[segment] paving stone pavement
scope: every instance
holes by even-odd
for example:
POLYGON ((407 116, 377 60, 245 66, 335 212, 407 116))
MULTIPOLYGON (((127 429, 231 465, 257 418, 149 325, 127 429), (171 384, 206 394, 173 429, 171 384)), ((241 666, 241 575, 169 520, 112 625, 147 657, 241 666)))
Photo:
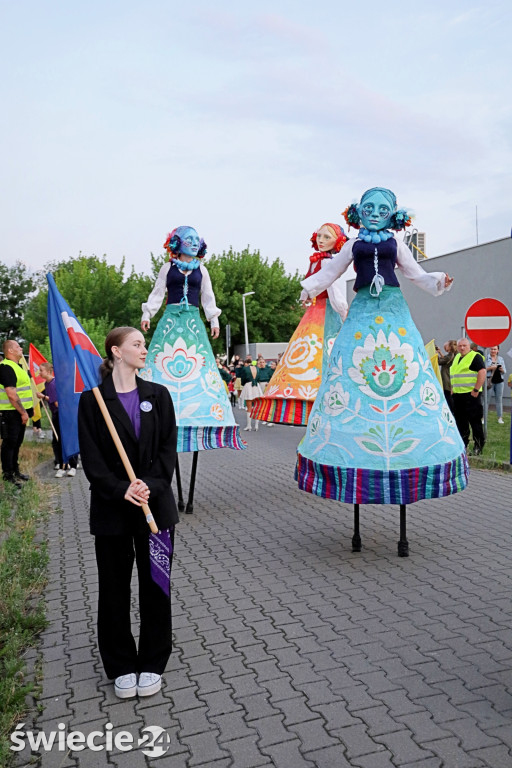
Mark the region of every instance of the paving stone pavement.
MULTIPOLYGON (((161 693, 146 699, 118 700, 104 674, 95 643, 97 584, 92 537, 88 533, 88 488, 83 472, 60 481, 60 509, 47 524, 51 566, 46 594, 48 627, 41 637, 42 691, 38 711, 24 721, 34 734, 58 732, 53 749, 17 753, 17 765, 37 764, 43 768, 99 766, 178 768, 349 768, 512 768, 512 592, 511 475, 472 470, 469 489, 448 499, 420 502, 407 508, 410 558, 397 558, 398 507, 361 506, 362 553, 351 553, 352 507, 299 492, 293 480, 294 455, 303 429, 261 426, 258 432, 245 433, 248 451, 218 450, 200 453, 193 515, 183 515, 177 531, 172 581, 174 645, 161 693), (144 754, 138 742, 149 726, 160 726, 169 735, 159 757, 144 754), (58 749, 68 732, 80 730, 86 736, 98 730, 94 745, 110 749, 58 749), (125 730, 137 747, 125 750, 113 737, 125 730)), ((182 475, 188 483, 191 456, 181 456, 182 475)))

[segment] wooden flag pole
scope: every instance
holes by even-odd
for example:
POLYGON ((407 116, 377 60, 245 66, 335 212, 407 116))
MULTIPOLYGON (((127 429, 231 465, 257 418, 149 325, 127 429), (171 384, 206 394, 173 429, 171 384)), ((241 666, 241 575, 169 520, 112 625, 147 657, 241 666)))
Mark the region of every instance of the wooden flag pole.
MULTIPOLYGON (((93 387, 92 390, 108 427, 110 433, 114 442, 129 478, 131 482, 135 480, 136 476, 129 459, 123 446, 106 405, 98 387, 93 387)), ((148 505, 144 503, 141 506, 152 533, 157 533, 158 529, 148 505)))
POLYGON ((54 426, 52 418, 44 400, 41 400, 44 409, 46 414, 52 430, 56 440, 59 441, 59 438, 54 426))

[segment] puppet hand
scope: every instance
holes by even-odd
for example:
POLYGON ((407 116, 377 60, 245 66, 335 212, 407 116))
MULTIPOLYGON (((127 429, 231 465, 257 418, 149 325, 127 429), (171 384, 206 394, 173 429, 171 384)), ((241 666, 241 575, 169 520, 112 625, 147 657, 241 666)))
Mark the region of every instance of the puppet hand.
POLYGON ((149 330, 150 326, 150 321, 148 320, 142 320, 141 323, 141 327, 142 331, 146 332, 149 330))
POLYGON ((220 333, 220 328, 218 327, 212 327, 211 330, 211 334, 212 338, 218 338, 220 333))
POLYGON ((451 286, 453 282, 453 278, 446 274, 445 277, 444 287, 447 288, 451 286))

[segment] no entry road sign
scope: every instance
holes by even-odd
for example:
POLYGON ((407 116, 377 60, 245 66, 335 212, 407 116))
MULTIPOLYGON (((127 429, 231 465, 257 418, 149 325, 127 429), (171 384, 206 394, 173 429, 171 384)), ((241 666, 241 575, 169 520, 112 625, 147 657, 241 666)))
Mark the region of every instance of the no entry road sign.
POLYGON ((483 298, 473 303, 466 312, 465 323, 466 333, 471 340, 480 346, 489 347, 501 344, 511 331, 511 316, 507 306, 497 299, 489 298, 483 298))

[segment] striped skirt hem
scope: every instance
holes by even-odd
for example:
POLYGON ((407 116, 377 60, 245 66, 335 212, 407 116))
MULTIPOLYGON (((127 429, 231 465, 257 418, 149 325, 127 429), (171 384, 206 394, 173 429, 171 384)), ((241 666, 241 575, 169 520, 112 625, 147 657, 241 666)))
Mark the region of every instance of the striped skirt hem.
POLYGON ((241 438, 238 426, 220 427, 189 427, 177 427, 177 453, 190 452, 220 448, 230 448, 238 450, 243 450, 248 446, 241 438))
POLYGON ((251 418, 274 423, 278 423, 297 426, 306 426, 313 405, 313 401, 308 401, 292 399, 282 399, 258 398, 253 401, 253 407, 251 413, 251 418))
POLYGON ((423 499, 443 497, 464 490, 468 482, 469 470, 466 453, 464 451, 459 457, 446 463, 406 469, 388 471, 354 468, 345 468, 318 464, 313 461, 298 454, 295 477, 301 490, 323 497, 354 504, 374 503, 379 504, 409 504, 423 499))

